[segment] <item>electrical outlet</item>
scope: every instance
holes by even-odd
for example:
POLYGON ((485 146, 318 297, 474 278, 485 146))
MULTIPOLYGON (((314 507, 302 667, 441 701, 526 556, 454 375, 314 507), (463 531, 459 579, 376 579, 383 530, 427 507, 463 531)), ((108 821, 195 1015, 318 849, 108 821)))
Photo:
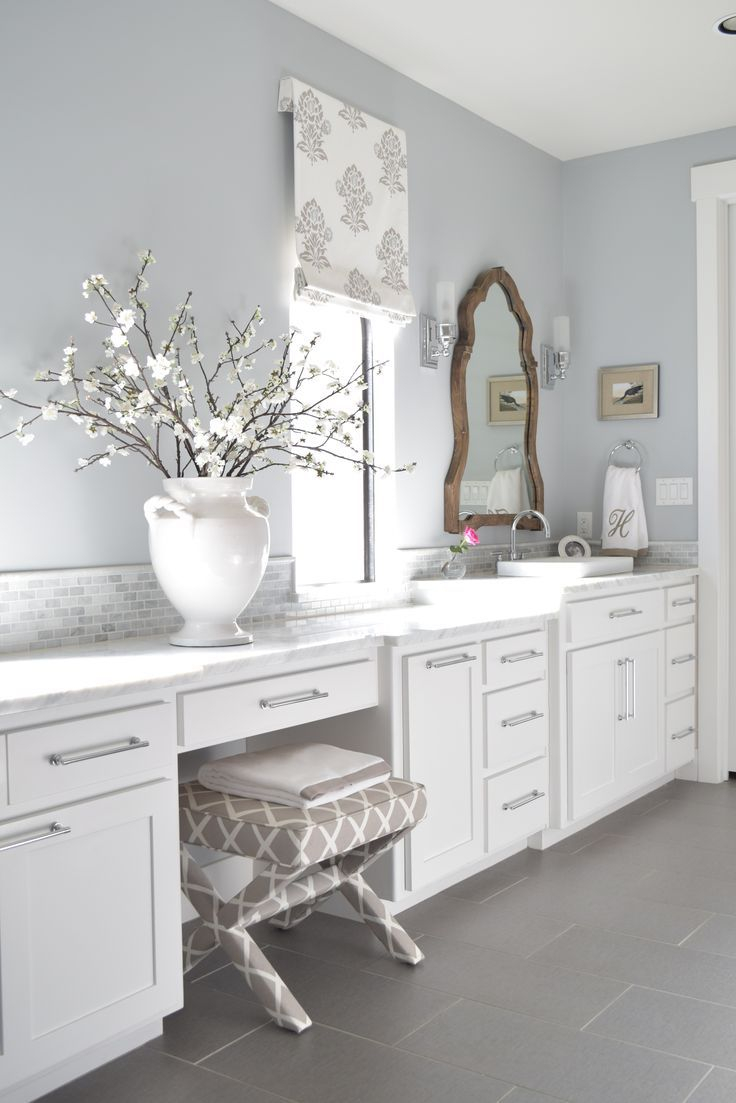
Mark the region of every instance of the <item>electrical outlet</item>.
POLYGON ((593 518, 592 512, 577 512, 577 535, 584 538, 592 538, 593 518))

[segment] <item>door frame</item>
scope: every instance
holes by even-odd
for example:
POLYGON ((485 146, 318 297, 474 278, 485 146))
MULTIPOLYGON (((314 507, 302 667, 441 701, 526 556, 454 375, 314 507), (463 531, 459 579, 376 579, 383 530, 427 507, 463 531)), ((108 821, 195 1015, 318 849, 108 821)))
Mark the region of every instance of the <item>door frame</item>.
POLYGON ((729 381, 729 245, 728 234, 729 206, 736 203, 736 159, 694 167, 691 171, 691 197, 696 206, 697 264, 698 529, 699 550, 699 615, 698 622, 699 662, 698 689, 699 721, 698 780, 717 783, 728 777, 729 721, 731 713, 731 569, 732 528, 736 515, 731 506, 731 452, 729 441, 732 396, 729 381))

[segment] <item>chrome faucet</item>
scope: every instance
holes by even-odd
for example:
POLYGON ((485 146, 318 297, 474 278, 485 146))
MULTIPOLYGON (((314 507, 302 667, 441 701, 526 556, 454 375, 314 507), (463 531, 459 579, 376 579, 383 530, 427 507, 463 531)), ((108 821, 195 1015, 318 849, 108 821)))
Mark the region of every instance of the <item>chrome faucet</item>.
POLYGON ((509 557, 511 561, 519 561, 522 557, 522 553, 516 551, 516 542, 517 528, 521 519, 528 516, 535 517, 543 523, 544 529, 545 537, 549 538, 551 534, 550 525, 545 515, 539 511, 532 509, 528 509, 517 513, 511 525, 510 544, 510 553, 509 557))

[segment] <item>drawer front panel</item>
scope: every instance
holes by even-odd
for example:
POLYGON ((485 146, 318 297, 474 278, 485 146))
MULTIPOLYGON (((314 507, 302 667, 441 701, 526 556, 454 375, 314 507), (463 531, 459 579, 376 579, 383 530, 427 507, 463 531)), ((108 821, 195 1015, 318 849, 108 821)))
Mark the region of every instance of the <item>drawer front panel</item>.
POLYGON ((12 731, 7 734, 8 794, 10 806, 54 795, 61 797, 68 792, 125 778, 131 775, 152 771, 168 777, 176 767, 175 709, 173 703, 157 702, 149 705, 12 731))
POLYGON ((666 634, 666 693, 668 697, 686 693, 694 689, 696 677, 696 629, 693 623, 667 629, 666 634))
POLYGON ((485 685, 491 691, 546 677, 546 632, 536 631, 515 636, 489 640, 484 643, 484 661, 485 685))
POLYGON ((494 773, 505 770, 546 754, 548 745, 548 683, 544 680, 525 685, 515 687, 486 695, 484 699, 484 731, 485 741, 484 764, 486 770, 494 773))
POLYGON ((694 695, 666 705, 666 769, 670 771, 678 768, 690 762, 694 758, 697 738, 695 700, 694 695))
POLYGON ((694 616, 697 610, 697 591, 695 583, 692 583, 675 587, 671 587, 666 590, 666 619, 670 623, 689 620, 694 616))
POLYGON ((377 665, 373 660, 358 661, 292 674, 287 674, 182 694, 180 700, 179 744, 188 747, 206 746, 311 722, 373 706, 378 703, 377 665))
POLYGON ((664 596, 662 591, 651 590, 602 598, 571 604, 568 609, 568 641, 574 645, 596 640, 607 641, 655 630, 661 626, 664 620, 664 596))
POLYGON ((549 773, 548 760, 544 758, 499 776, 486 780, 486 817, 487 829, 486 850, 492 852, 525 838, 548 826, 549 810, 549 773))

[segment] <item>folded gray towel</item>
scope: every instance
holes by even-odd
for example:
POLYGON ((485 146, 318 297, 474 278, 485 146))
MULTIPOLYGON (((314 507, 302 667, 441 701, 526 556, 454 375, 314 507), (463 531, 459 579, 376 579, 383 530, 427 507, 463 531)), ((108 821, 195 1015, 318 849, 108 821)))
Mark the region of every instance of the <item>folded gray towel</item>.
POLYGON ((200 768, 198 778, 201 784, 215 791, 282 804, 308 808, 338 800, 362 789, 386 780, 390 775, 389 765, 379 757, 320 743, 309 743, 244 753, 209 762, 200 768))

